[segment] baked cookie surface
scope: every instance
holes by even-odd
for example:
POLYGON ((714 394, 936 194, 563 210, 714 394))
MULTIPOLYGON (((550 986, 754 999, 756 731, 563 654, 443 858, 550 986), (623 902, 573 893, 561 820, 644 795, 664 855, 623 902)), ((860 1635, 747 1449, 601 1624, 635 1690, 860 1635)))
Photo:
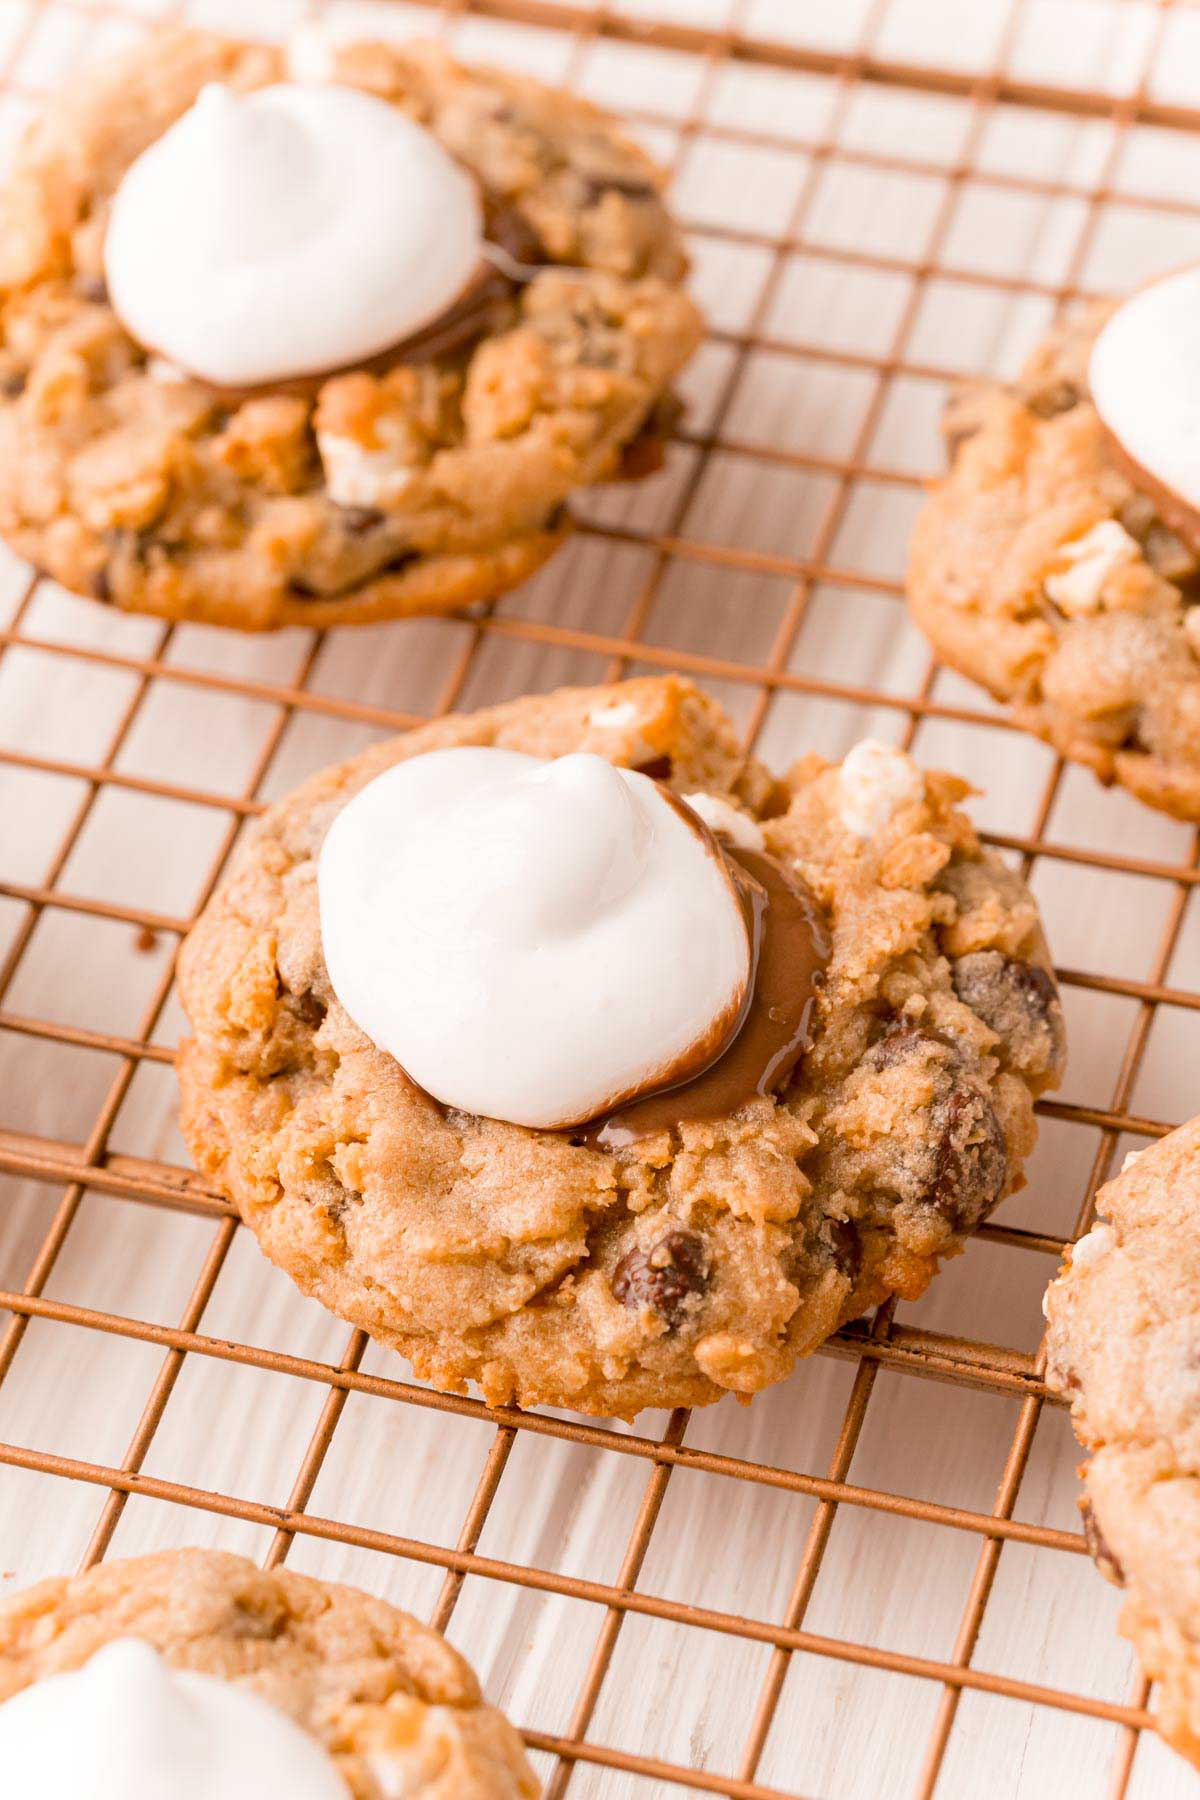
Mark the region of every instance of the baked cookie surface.
POLYGON ((1146 1673, 1159 1683, 1154 1705, 1163 1735, 1182 1753, 1200 1765, 1200 1119, 1193 1120, 1135 1157, 1096 1197, 1098 1222, 1073 1248, 1064 1270, 1047 1292, 1048 1382, 1071 1403, 1072 1420, 1080 1440, 1093 1453, 1083 1469, 1085 1532, 1098 1568, 1126 1591, 1120 1629, 1133 1643, 1146 1673))
POLYGON ((810 756, 780 782, 742 753, 724 713, 688 681, 665 676, 529 699, 433 723, 316 776, 265 816, 182 950, 181 992, 194 1034, 179 1052, 185 1137, 198 1164, 234 1201, 266 1252, 307 1292, 407 1356, 420 1375, 454 1390, 476 1380, 490 1402, 551 1403, 600 1414, 713 1401, 729 1390, 748 1395, 779 1379, 841 1324, 894 1293, 913 1299, 1020 1176, 1035 1135, 1032 1101, 1062 1071, 1063 1023, 1033 900, 1019 878, 982 849, 957 803, 966 784, 905 763, 908 797, 869 820, 858 815, 879 798, 810 756), (318 851, 335 815, 370 780, 403 758, 452 745, 492 745, 549 757, 585 749, 654 775, 682 794, 708 793, 761 822, 768 854, 807 881, 823 912, 833 950, 813 1015, 809 1048, 783 1091, 756 1096, 725 1118, 692 1120, 615 1150, 438 1107, 350 1019, 333 994, 322 950, 316 879, 318 851))
POLYGON ((0 1703, 46 1677, 78 1669, 106 1644, 130 1636, 151 1643, 171 1667, 237 1683, 287 1715, 325 1747, 355 1800, 385 1800, 400 1793, 418 1800, 536 1800, 538 1786, 516 1732, 500 1713, 486 1704, 467 1662, 436 1632, 399 1610, 358 1590, 305 1577, 282 1567, 266 1573, 244 1558, 214 1551, 181 1550, 99 1565, 77 1577, 46 1580, 0 1603, 0 1703))
POLYGON ((107 299, 102 252, 111 200, 127 168, 215 82, 245 93, 288 78, 283 50, 175 29, 74 80, 27 133, 8 183, 0 232, 0 531, 20 554, 69 587, 123 608, 254 629, 293 623, 325 625, 449 609, 493 596, 533 571, 563 538, 563 505, 576 487, 619 473, 624 450, 645 430, 700 336, 698 313, 679 286, 686 263, 661 199, 662 173, 594 107, 520 76, 461 66, 433 44, 352 44, 324 51, 321 78, 383 98, 425 127, 481 184, 486 235, 507 257, 475 297, 469 316, 355 370, 247 391, 214 388, 164 363, 129 336, 107 299))
POLYGON ((918 518, 911 546, 908 587, 911 610, 944 659, 1010 704, 1015 720, 1108 782, 1118 781, 1145 802, 1185 819, 1200 819, 1200 561, 1164 522, 1153 499, 1122 472, 1088 390, 1088 359, 1097 334, 1115 308, 1100 304, 1061 329, 1030 359, 1015 386, 983 382, 961 390, 948 407, 944 425, 952 465, 918 518))

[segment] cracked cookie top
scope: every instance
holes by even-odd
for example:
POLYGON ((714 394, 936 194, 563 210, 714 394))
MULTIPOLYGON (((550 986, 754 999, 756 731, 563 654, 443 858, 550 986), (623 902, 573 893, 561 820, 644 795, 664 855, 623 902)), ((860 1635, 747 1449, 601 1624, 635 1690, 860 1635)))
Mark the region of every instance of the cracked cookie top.
POLYGON ((248 388, 216 387, 165 360, 126 331, 105 288, 105 232, 124 175, 211 87, 244 97, 289 79, 281 49, 172 29, 72 81, 26 134, 5 192, 0 228, 0 530, 21 554, 70 587, 121 607, 254 629, 295 622, 320 625, 449 608, 494 595, 532 570, 562 538, 565 502, 575 487, 619 473, 627 446, 662 429, 671 380, 699 340, 699 318, 680 286, 686 263, 661 197, 662 173, 594 107, 524 77, 460 65, 434 44, 347 44, 302 54, 303 94, 318 80, 395 107, 477 184, 490 262, 460 300, 422 330, 359 367, 248 388))
POLYGON ((888 805, 865 806, 863 783, 810 756, 779 780, 742 752, 722 711, 690 682, 667 676, 549 695, 438 721, 315 777, 265 816, 181 952, 182 996, 195 1034, 180 1050, 184 1132, 200 1167, 231 1195, 266 1251, 307 1291, 409 1357, 421 1375, 453 1389, 475 1379, 492 1402, 553 1403, 599 1413, 716 1400, 727 1389, 749 1394, 778 1379, 840 1324, 892 1293, 916 1298, 937 1266, 1015 1185, 1034 1138, 1033 1098, 1062 1072, 1062 1019, 1033 900, 1019 877, 982 848, 958 804, 966 784, 902 760, 909 780, 887 779, 888 805), (324 964, 317 895, 317 856, 334 816, 373 777, 405 758, 454 745, 491 745, 549 758, 584 749, 645 773, 760 831, 766 855, 814 894, 829 935, 830 958, 814 1000, 809 1047, 781 1084, 716 1117, 685 1118, 604 1146, 572 1132, 529 1129, 435 1105, 338 1005, 324 964))
POLYGON ((1127 1592, 1121 1622, 1149 1675, 1163 1684, 1157 1703, 1163 1734, 1194 1761, 1200 1762, 1200 1213, 1200 1119, 1195 1119, 1128 1159, 1120 1175, 1101 1189, 1096 1198, 1097 1223, 1070 1251, 1064 1270, 1047 1291, 1048 1345, 1047 1380, 1070 1404, 1075 1432, 1093 1454, 1085 1466, 1082 1508, 1089 1547, 1101 1572, 1127 1592))
POLYGON ((538 1786, 515 1730, 483 1700, 476 1679, 463 1658, 428 1626, 363 1592, 303 1576, 282 1567, 264 1571, 242 1557, 212 1551, 181 1550, 99 1565, 76 1577, 46 1580, 0 1603, 0 1704, 41 1680, 79 1669, 108 1644, 133 1637, 154 1647, 170 1669, 232 1682, 289 1717, 326 1749, 352 1800, 468 1800, 536 1800, 538 1786))
POLYGON ((1011 703, 1016 720, 1107 781, 1117 780, 1144 801, 1184 819, 1200 819, 1200 557, 1163 517, 1163 497, 1147 490, 1102 422, 1088 388, 1092 344, 1116 309, 1104 303, 1090 308, 1055 332, 1029 361, 1016 384, 972 382, 953 395, 943 424, 952 466, 917 520, 910 556, 909 595, 912 611, 945 659, 1011 703))

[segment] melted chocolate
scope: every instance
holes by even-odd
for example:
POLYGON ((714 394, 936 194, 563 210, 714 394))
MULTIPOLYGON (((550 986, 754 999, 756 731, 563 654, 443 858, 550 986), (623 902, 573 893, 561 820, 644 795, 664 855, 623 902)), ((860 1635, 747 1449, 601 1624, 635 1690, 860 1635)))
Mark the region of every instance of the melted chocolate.
POLYGON ((809 1043, 813 1006, 832 949, 819 906, 807 884, 763 853, 722 844, 722 852, 744 881, 739 883, 751 905, 755 930, 756 959, 750 1000, 736 1035, 704 1070, 682 1084, 658 1089, 571 1134, 587 1146, 615 1150, 685 1122, 731 1114, 749 1099, 776 1091, 787 1081, 809 1043))

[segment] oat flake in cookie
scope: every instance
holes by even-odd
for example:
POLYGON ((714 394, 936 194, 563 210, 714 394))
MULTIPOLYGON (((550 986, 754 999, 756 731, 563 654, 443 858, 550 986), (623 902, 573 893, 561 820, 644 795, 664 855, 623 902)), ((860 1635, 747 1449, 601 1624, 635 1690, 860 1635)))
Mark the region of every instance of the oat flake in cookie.
POLYGON ((539 1788, 517 1734, 500 1713, 485 1704, 469 1666, 435 1631, 367 1594, 277 1568, 266 1573, 242 1557, 202 1550, 181 1550, 99 1565, 74 1578, 46 1580, 0 1603, 0 1766, 21 1793, 70 1800, 247 1800, 285 1792, 291 1800, 534 1800, 539 1788))
POLYGON ((1047 1380, 1070 1404, 1076 1434, 1092 1454, 1084 1469, 1083 1517, 1088 1544, 1100 1572, 1126 1592, 1120 1623, 1155 1687, 1154 1704, 1160 1731, 1173 1746, 1200 1767, 1200 1120, 1196 1118, 1127 1160, 1121 1173, 1096 1195, 1097 1223, 1070 1251, 1066 1267, 1047 1292, 1048 1344, 1047 1380))
POLYGON ((307 1292, 408 1357, 420 1375, 455 1390, 474 1380, 491 1402, 548 1403, 605 1415, 751 1394, 779 1379, 838 1326, 893 1293, 912 1299, 1004 1195, 1017 1186, 1035 1135, 1033 1100, 1063 1069, 1063 1021, 1033 901, 1020 879, 984 850, 957 805, 967 787, 881 746, 860 746, 841 771, 809 756, 780 780, 742 753, 724 713, 688 681, 669 676, 549 695, 438 721, 316 776, 265 816, 183 948, 180 983, 193 1034, 179 1054, 184 1133, 200 1167, 231 1198, 265 1250, 307 1292), (460 757, 484 754, 496 801, 472 823, 460 757), (434 1024, 405 1016, 406 993, 438 1003, 416 963, 427 941, 443 981, 434 1024), (362 913, 328 912, 332 957, 323 942, 322 909, 357 867, 365 893, 362 913), (660 878, 703 900, 698 916, 657 908, 645 882, 660 878), (725 973, 693 991, 684 937, 725 973), (470 1034, 471 1004, 495 1005, 486 1057, 470 1034), (548 1035, 561 1052, 553 1082, 529 1079, 548 1035), (378 865, 355 861, 361 808, 362 826, 380 842, 378 865), (503 880, 513 866, 536 870, 531 893, 503 880), (526 857, 548 819, 554 854, 526 857), (604 838, 603 875, 590 877, 594 830, 604 838), (427 1089, 405 1073, 398 1056, 418 1058, 427 1089), (545 972, 535 955, 539 936, 556 944, 545 972))
POLYGON ((73 80, 31 127, 17 155, 0 214, 0 531, 21 554, 72 589, 125 608, 246 628, 362 621, 451 608, 496 595, 534 570, 562 539, 570 493, 642 463, 670 413, 670 384, 700 337, 698 313, 681 288, 686 260, 661 198, 662 173, 594 107, 517 75, 459 65, 432 43, 326 45, 308 36, 292 52, 174 29, 73 80))
POLYGON ((1160 279, 1119 305, 1094 305, 1051 336, 1012 385, 978 382, 954 395, 944 419, 951 471, 935 488, 915 527, 908 574, 910 607, 943 658, 1011 704, 1014 719, 1108 782, 1118 781, 1141 799, 1181 818, 1200 821, 1200 488, 1194 479, 1195 439, 1200 409, 1200 275, 1200 266, 1160 279))

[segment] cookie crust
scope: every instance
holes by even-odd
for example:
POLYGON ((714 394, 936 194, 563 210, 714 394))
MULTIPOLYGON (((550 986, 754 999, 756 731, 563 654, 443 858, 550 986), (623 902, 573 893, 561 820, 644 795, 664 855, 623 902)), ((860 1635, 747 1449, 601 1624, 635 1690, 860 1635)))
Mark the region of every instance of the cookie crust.
POLYGON ((912 1299, 1004 1194, 1017 1186, 1034 1137, 1033 1097, 1060 1075, 1063 1025, 1032 898, 1016 875, 982 849, 956 804, 966 784, 939 774, 870 841, 856 837, 841 821, 838 771, 810 756, 780 782, 742 752, 723 712, 688 681, 666 676, 527 699, 434 723, 316 776, 265 816, 181 952, 181 995, 195 1034, 179 1050, 184 1132, 197 1163, 235 1202, 264 1249, 304 1290, 407 1356, 419 1374, 448 1389, 476 1380, 489 1400, 631 1416, 643 1407, 709 1403, 730 1390, 746 1396, 779 1379, 838 1326, 893 1293, 912 1299), (361 785, 404 756, 462 743, 495 744, 548 756, 583 748, 730 801, 761 820, 770 852, 805 878, 828 917, 834 952, 817 1002, 814 1040, 786 1091, 613 1152, 435 1107, 353 1024, 333 997, 321 952, 315 860, 333 815, 361 785), (968 975, 970 1005, 955 988, 968 975))
POLYGON ((483 1701, 476 1678, 462 1657, 437 1633, 410 1616, 360 1591, 303 1576, 282 1567, 265 1572, 239 1556, 193 1548, 98 1565, 80 1576, 46 1580, 0 1604, 0 1702, 47 1676, 79 1668, 107 1643, 130 1635, 151 1643, 171 1666, 238 1683, 280 1709, 325 1746, 355 1800, 380 1800, 400 1792, 417 1800, 535 1800, 539 1790, 517 1734, 501 1714, 483 1701))
POLYGON ((1132 1641, 1145 1672, 1156 1682, 1155 1711, 1163 1737, 1200 1767, 1200 1117, 1136 1156, 1096 1197, 1097 1225, 1069 1252, 1066 1267, 1047 1292, 1048 1344, 1047 1382, 1070 1403, 1076 1434, 1093 1455, 1083 1467, 1084 1495, 1080 1502, 1089 1546, 1101 1573, 1126 1591, 1119 1629, 1132 1641))
POLYGON ((662 173, 595 108, 523 77, 459 65, 434 44, 350 44, 329 52, 328 78, 381 96, 427 126, 482 182, 491 235, 527 273, 519 279, 496 278, 465 342, 414 357, 240 395, 184 377, 130 339, 106 299, 102 255, 108 205, 126 167, 215 80, 245 91, 286 78, 283 51, 190 30, 169 30, 72 82, 27 133, 8 184, 0 230, 0 531, 21 555, 69 587, 125 609, 254 629, 297 623, 318 626, 453 609, 494 596, 532 573, 568 529, 563 506, 575 488, 619 474, 625 449, 649 430, 701 332, 698 314, 680 286, 686 261, 661 199, 662 173))
POLYGON ((1015 386, 982 381, 958 391, 943 424, 952 465, 948 476, 934 487, 914 529, 907 580, 910 608, 944 660, 1010 704, 1013 719, 1107 782, 1119 782, 1145 802, 1185 820, 1200 818, 1200 562, 1158 515, 1154 502, 1118 467, 1087 389, 1087 368, 1094 338, 1114 307, 1095 305, 1055 333, 1030 359, 1015 386), (1097 526, 1116 542, 1080 586, 1061 578, 1081 558, 1097 526))

